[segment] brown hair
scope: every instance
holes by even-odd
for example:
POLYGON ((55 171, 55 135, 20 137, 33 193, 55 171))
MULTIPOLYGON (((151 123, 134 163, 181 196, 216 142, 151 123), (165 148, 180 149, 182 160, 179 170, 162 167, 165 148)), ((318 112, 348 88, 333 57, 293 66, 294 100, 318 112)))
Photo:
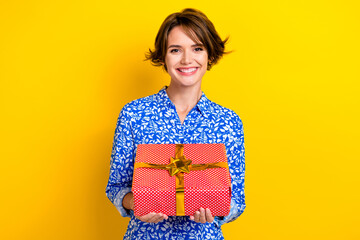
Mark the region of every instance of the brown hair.
POLYGON ((173 28, 177 26, 182 26, 185 32, 194 42, 203 44, 208 54, 208 64, 207 69, 210 70, 212 66, 218 62, 221 57, 230 52, 225 52, 225 44, 228 40, 228 36, 225 40, 221 39, 212 23, 205 14, 198 10, 190 8, 186 8, 179 12, 174 13, 168 16, 161 25, 155 40, 155 48, 152 52, 151 48, 147 54, 146 52, 146 60, 150 60, 154 66, 164 66, 165 70, 167 70, 165 62, 165 58, 167 50, 168 35, 173 28))

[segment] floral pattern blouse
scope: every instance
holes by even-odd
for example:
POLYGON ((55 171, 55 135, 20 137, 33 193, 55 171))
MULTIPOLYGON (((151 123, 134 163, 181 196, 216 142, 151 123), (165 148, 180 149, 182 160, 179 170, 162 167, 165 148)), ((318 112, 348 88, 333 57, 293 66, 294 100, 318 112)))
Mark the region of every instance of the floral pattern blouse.
POLYGON ((123 217, 131 217, 124 239, 217 239, 223 239, 221 225, 232 221, 241 215, 245 208, 244 179, 245 169, 244 138, 242 122, 236 113, 209 100, 203 92, 199 102, 188 114, 182 125, 177 114, 175 106, 168 97, 165 86, 156 94, 135 100, 125 105, 121 111, 117 121, 111 157, 109 178, 106 190, 106 195, 115 206, 123 217), (157 223, 146 223, 135 218, 133 211, 125 209, 122 205, 123 197, 131 191, 134 161, 138 144, 161 144, 220 143, 225 144, 231 178, 231 209, 229 215, 224 217, 216 217, 212 223, 196 223, 187 216, 169 216, 167 220, 157 223))

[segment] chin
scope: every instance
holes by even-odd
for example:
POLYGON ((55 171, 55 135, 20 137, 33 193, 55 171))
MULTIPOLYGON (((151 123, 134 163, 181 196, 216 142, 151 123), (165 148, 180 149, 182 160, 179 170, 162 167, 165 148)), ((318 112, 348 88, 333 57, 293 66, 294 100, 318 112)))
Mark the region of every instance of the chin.
POLYGON ((185 87, 191 87, 201 85, 202 79, 200 78, 194 78, 192 75, 191 77, 181 76, 175 75, 175 77, 171 77, 171 83, 172 81, 175 85, 185 87))
POLYGON ((201 85, 201 80, 191 81, 181 80, 183 81, 175 80, 176 81, 171 80, 175 83, 176 83, 176 85, 184 87, 191 87, 199 85, 201 85))

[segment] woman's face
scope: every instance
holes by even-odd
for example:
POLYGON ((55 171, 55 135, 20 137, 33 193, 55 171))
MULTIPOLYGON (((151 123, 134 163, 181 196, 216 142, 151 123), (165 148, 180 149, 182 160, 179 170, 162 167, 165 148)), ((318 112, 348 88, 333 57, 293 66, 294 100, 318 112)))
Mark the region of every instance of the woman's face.
POLYGON ((167 71, 171 77, 171 83, 174 84, 186 87, 201 85, 201 81, 203 76, 207 70, 208 60, 208 54, 204 46, 195 42, 190 38, 186 35, 181 26, 175 26, 170 32, 168 36, 167 50, 165 58, 165 63, 167 67, 167 71))

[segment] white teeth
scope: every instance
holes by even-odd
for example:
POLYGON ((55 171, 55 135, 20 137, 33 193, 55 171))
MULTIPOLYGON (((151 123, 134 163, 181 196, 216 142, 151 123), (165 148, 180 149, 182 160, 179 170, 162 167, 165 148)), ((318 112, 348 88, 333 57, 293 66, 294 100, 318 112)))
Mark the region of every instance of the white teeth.
POLYGON ((188 73, 193 72, 198 68, 193 68, 183 69, 179 68, 178 70, 182 72, 188 73))

